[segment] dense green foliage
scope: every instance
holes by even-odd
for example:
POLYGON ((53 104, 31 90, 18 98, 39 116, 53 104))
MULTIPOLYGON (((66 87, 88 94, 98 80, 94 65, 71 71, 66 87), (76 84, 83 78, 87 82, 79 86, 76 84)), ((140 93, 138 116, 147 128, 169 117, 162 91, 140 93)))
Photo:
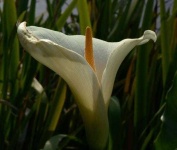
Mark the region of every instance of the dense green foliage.
POLYGON ((36 13, 37 0, 4 0, 3 7, 0 11, 0 149, 5 150, 37 150, 42 149, 46 150, 63 149, 88 149, 83 123, 71 92, 64 81, 56 74, 47 68, 35 61, 20 45, 16 33, 16 23, 26 21, 28 25, 40 26, 69 34, 84 34, 84 30, 88 25, 92 27, 94 37, 104 40, 113 42, 128 38, 140 37, 146 29, 156 31, 158 38, 156 43, 152 42, 134 49, 126 58, 122 64, 117 74, 109 109, 110 133, 110 137, 108 149, 143 150, 147 149, 164 150, 171 150, 177 148, 177 76, 176 72, 177 68, 177 0, 172 1, 170 8, 166 8, 167 1, 161 0, 74 0, 70 3, 66 0, 46 0, 47 7, 45 15, 37 16, 36 13))

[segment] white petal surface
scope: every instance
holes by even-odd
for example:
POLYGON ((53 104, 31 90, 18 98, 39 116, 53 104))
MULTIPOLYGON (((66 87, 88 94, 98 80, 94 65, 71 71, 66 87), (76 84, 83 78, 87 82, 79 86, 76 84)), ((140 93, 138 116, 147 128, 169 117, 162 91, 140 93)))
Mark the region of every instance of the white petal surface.
POLYGON ((95 74, 84 58, 80 55, 75 52, 61 46, 60 46, 49 40, 42 40, 38 39, 28 32, 23 24, 21 24, 18 28, 18 35, 22 45, 35 59, 48 67, 54 71, 58 74, 66 81, 77 98, 77 101, 78 105, 84 109, 88 109, 89 111, 93 111, 93 106, 95 106, 94 102, 95 103, 100 103, 97 101, 103 101, 102 96, 100 96, 101 92, 99 83, 95 74))
MULTIPOLYGON (((117 47, 113 50, 108 59, 106 67, 103 74, 102 81, 102 88, 104 100, 107 107, 108 107, 110 97, 112 93, 113 86, 116 74, 120 65, 129 52, 137 45, 145 44, 147 42, 151 39, 155 42, 157 37, 156 38, 156 34, 152 31, 149 30, 145 31, 143 36, 139 38, 135 39, 128 39, 122 40, 122 41, 117 43, 117 47)), ((115 46, 115 42, 114 45, 112 46, 115 46)), ((110 44, 111 46, 111 43, 110 44)))
POLYGON ((82 116, 85 126, 87 136, 88 140, 91 144, 95 144, 99 145, 98 142, 101 145, 107 141, 108 137, 109 129, 107 111, 106 106, 105 108, 102 92, 97 78, 95 74, 92 69, 86 61, 84 57, 77 53, 59 45, 49 40, 43 39, 39 39, 35 37, 30 33, 26 29, 25 24, 21 24, 18 28, 18 34, 20 41, 22 45, 35 59, 48 67, 57 73, 66 81, 75 97, 78 106, 82 116), (96 127, 98 129, 95 131, 96 127))
MULTIPOLYGON (((84 58, 85 40, 85 36, 79 35, 66 35, 60 32, 55 31, 40 27, 32 26, 27 27, 27 29, 29 32, 39 39, 46 39, 50 40, 55 43, 59 45, 77 53, 83 56, 84 58)), ((93 38, 93 46, 96 70, 96 73, 99 80, 101 82, 102 75, 104 70, 106 66, 106 63, 110 54, 116 47, 115 47, 117 44, 112 43, 111 48, 109 43, 95 38, 93 38)))

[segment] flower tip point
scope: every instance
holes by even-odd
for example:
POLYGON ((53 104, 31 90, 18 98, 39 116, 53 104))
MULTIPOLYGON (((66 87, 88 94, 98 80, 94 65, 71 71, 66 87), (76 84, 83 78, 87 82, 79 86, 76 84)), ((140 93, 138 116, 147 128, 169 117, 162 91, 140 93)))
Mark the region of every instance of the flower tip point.
POLYGON ((16 26, 17 24, 17 32, 19 33, 21 31, 26 29, 26 22, 21 22, 23 23, 17 22, 16 26))
POLYGON ((85 34, 88 35, 88 34, 92 36, 92 31, 91 27, 87 26, 86 29, 85 34))
POLYGON ((155 32, 150 30, 146 30, 144 33, 144 39, 150 39, 154 41, 155 43, 157 39, 156 33, 155 32))
POLYGON ((27 22, 26 24, 26 22, 20 22, 22 23, 18 22, 18 27, 26 27, 27 22))
POLYGON ((90 25, 89 27, 88 25, 86 28, 87 31, 87 29, 91 29, 90 25))

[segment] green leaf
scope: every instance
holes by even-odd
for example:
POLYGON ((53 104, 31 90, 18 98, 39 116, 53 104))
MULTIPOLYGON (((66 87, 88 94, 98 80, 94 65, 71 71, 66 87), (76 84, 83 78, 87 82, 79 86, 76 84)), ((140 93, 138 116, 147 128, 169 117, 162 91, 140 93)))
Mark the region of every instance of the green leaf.
POLYGON ((56 23, 59 31, 60 29, 61 31, 61 29, 64 25, 65 24, 68 17, 69 16, 76 5, 77 4, 77 0, 73 0, 70 4, 66 9, 64 12, 57 21, 56 23))
POLYGON ((66 135, 59 134, 59 135, 54 136, 52 137, 46 142, 44 147, 43 150, 56 150, 58 148, 58 144, 62 139, 66 137, 66 135))
POLYGON ((77 6, 78 4, 79 19, 80 26, 81 32, 81 34, 85 34, 85 30, 87 26, 91 27, 91 25, 89 13, 88 6, 86 0, 78 0, 77 6))
POLYGON ((52 105, 52 109, 50 115, 51 115, 50 117, 50 121, 48 129, 50 131, 55 131, 56 127, 60 117, 62 111, 66 96, 66 92, 67 88, 66 84, 63 79, 60 78, 58 83, 54 97, 54 99, 51 105, 52 105))
POLYGON ((166 103, 166 108, 164 113, 161 118, 162 122, 162 126, 159 134, 156 140, 155 141, 155 146, 156 150, 173 150, 177 148, 177 91, 177 73, 176 71, 174 79, 173 84, 168 93, 167 92, 166 103))
POLYGON ((160 31, 161 35, 161 40, 162 56, 162 63, 163 79, 163 84, 165 84, 166 80, 167 72, 168 74, 169 64, 169 60, 170 56, 169 55, 170 49, 169 42, 170 44, 169 39, 169 33, 167 29, 168 29, 167 22, 168 17, 166 12, 165 9, 165 2, 164 0, 160 0, 160 9, 161 25, 161 29, 160 27, 161 33, 160 31))
MULTIPOLYGON (((99 16, 97 20, 95 20, 95 25, 97 25, 97 31, 95 36, 98 38, 102 39, 103 40, 107 40, 108 35, 107 37, 107 35, 110 33, 109 28, 111 24, 111 22, 112 16, 110 16, 112 9, 112 7, 115 7, 115 5, 113 5, 112 0, 105 0, 107 1, 102 1, 99 3, 100 7, 98 6, 96 7, 99 7, 99 13, 101 13, 97 16, 99 16)), ((94 14, 94 11, 97 11, 95 10, 91 12, 94 14)))
MULTIPOLYGON (((56 135, 52 137, 48 140, 47 140, 43 149, 41 150, 60 150, 65 149, 66 144, 70 141, 74 141, 78 143, 82 143, 83 145, 82 141, 75 136, 73 135, 60 134, 56 135), (64 142, 64 143, 61 142, 65 141, 64 142)), ((77 129, 77 133, 80 129, 80 127, 78 131, 77 129)))
POLYGON ((36 0, 31 0, 30 8, 29 17, 28 15, 29 19, 28 17, 28 23, 29 25, 33 25, 35 20, 35 12, 36 4, 36 0))
MULTIPOLYGON (((135 132, 136 136, 138 137, 145 127, 147 123, 148 120, 147 120, 150 108, 148 89, 148 85, 149 83, 148 79, 149 61, 149 57, 150 53, 152 50, 152 45, 148 44, 149 45, 142 45, 139 49, 137 53, 136 73, 136 83, 135 96, 134 109, 134 125, 137 130, 135 132)), ((153 0, 149 0, 146 4, 145 11, 143 18, 142 27, 142 32, 144 32, 144 30, 150 29, 153 23, 148 21, 151 20, 153 16, 153 0)))
POLYGON ((28 8, 28 6, 29 0, 18 0, 18 5, 17 3, 18 8, 17 6, 18 9, 17 10, 18 16, 22 13, 26 11, 28 8))
POLYGON ((15 3, 10 0, 6 0, 5 2, 4 0, 3 17, 3 39, 3 50, 4 48, 3 55, 3 62, 4 66, 3 71, 4 79, 6 83, 4 85, 4 89, 3 94, 6 94, 7 92, 8 85, 7 85, 9 81, 7 80, 11 80, 11 95, 13 95, 11 98, 12 102, 17 92, 17 84, 16 82, 17 68, 19 64, 19 43, 17 39, 16 32, 16 28, 17 17, 15 3))
POLYGON ((120 148, 120 133, 121 117, 121 110, 119 102, 117 98, 115 97, 111 97, 110 103, 108 111, 109 121, 110 132, 109 145, 109 149, 111 150, 115 150, 120 148))
POLYGON ((51 137, 56 129, 57 125, 59 121, 60 117, 62 111, 66 96, 66 83, 60 78, 54 95, 54 99, 51 101, 50 106, 50 110, 48 118, 46 121, 46 125, 45 130, 43 133, 41 140, 40 140, 42 144, 41 144, 42 146, 44 142, 51 137))

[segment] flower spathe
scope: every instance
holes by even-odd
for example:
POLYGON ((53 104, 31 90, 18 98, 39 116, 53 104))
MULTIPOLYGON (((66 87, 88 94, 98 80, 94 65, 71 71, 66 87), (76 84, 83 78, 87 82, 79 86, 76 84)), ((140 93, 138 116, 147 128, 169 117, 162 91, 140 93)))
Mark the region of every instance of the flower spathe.
POLYGON ((108 138, 109 130, 107 111, 110 97, 112 92, 114 81, 117 71, 120 65, 129 52, 137 45, 143 44, 147 42, 151 39, 155 42, 156 40, 156 35, 153 31, 147 30, 142 37, 134 39, 126 39, 122 41, 118 42, 107 42, 94 38, 92 39, 93 47, 93 52, 95 69, 93 69, 87 61, 84 56, 85 40, 85 36, 79 35, 75 35, 69 36, 62 33, 39 27, 32 26, 26 27, 26 23, 22 22, 18 27, 17 31, 19 39, 22 45, 27 52, 38 61, 51 69, 61 76, 66 82, 69 86, 75 98, 77 104, 81 113, 84 123, 87 135, 88 141, 93 149, 102 149, 106 144, 108 138))

